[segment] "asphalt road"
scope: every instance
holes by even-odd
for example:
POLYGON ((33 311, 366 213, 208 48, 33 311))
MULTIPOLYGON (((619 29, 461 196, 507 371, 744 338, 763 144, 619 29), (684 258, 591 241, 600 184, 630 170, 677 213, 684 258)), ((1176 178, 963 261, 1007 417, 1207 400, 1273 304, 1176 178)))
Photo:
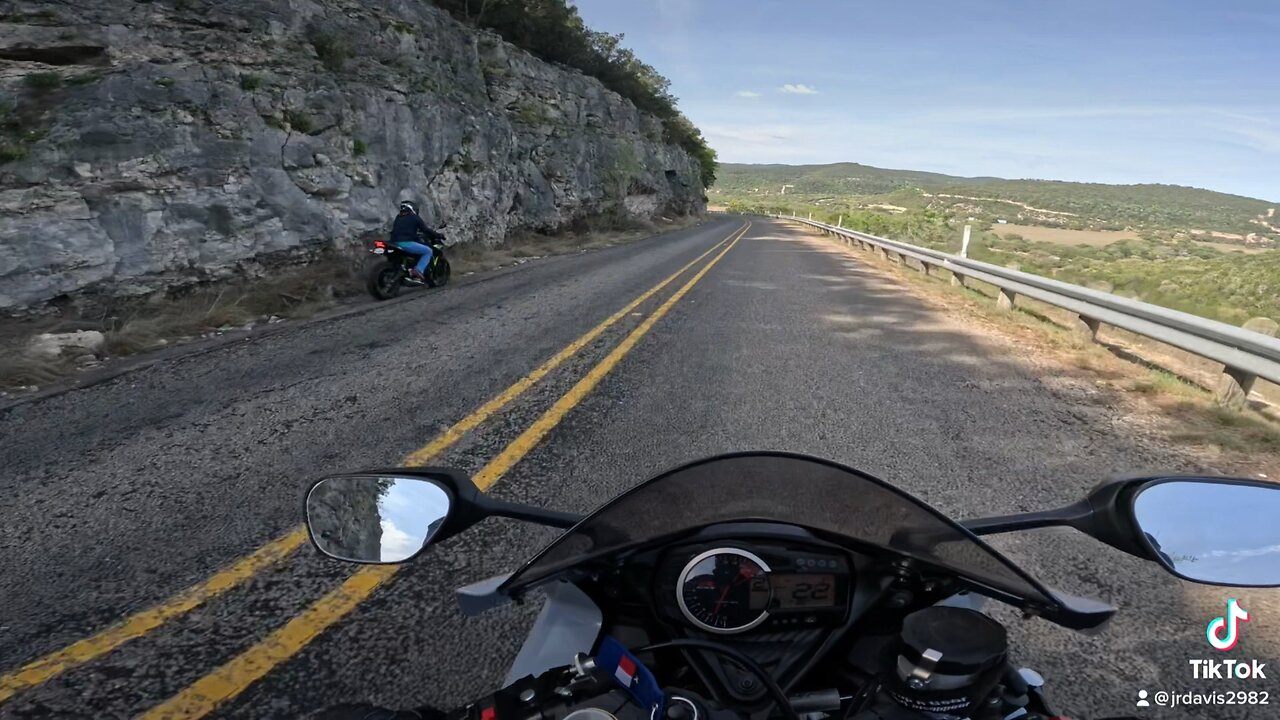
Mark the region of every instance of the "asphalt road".
MULTIPOLYGON (((743 220, 721 216, 695 228, 617 248, 545 260, 352 316, 298 326, 162 364, 95 386, 0 412, 0 673, 9 673, 175 596, 300 523, 302 491, 313 477, 336 470, 395 465, 633 299, 734 233, 743 220)), ((1069 503, 1105 476, 1144 470, 1195 471, 1195 461, 1128 423, 1107 396, 1089 385, 1039 372, 1007 344, 979 336, 843 249, 782 223, 759 220, 552 430, 490 489, 495 495, 582 513, 669 466, 714 453, 747 449, 782 449, 822 455, 878 475, 957 517, 1007 513, 1069 503)), ((497 686, 538 608, 530 604, 463 619, 454 606, 453 587, 508 570, 552 537, 548 530, 492 520, 401 570, 347 614, 214 710, 217 717, 292 717, 331 703, 361 699, 392 705, 456 705, 497 686)), ((1123 609, 1108 630, 1091 638, 1003 611, 1019 659, 1048 677, 1051 695, 1074 717, 1131 714, 1138 689, 1229 689, 1190 679, 1188 659, 1218 656, 1204 641, 1204 626, 1234 596, 1255 615, 1231 657, 1278 661, 1280 618, 1277 592, 1195 587, 1090 540, 1067 532, 1040 532, 995 543, 1048 584, 1115 603, 1123 609)), ((17 692, 0 706, 2 717, 132 717, 179 693, 306 611, 354 571, 302 547, 224 592, 108 651, 17 692)), ((625 316, 438 459, 473 473, 485 466, 727 244, 625 316)), ((1152 717, 1276 717, 1272 708, 1168 709, 1152 717)), ((1270 680, 1236 690, 1280 687, 1270 680)))

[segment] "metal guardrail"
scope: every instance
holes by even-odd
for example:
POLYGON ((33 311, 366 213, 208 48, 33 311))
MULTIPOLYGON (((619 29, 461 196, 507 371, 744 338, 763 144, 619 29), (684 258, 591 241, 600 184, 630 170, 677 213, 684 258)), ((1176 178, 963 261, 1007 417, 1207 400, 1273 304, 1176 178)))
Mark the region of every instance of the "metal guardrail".
POLYGON ((1095 339, 1100 322, 1159 341, 1224 365, 1224 383, 1219 389, 1219 399, 1233 405, 1243 404, 1255 379, 1259 377, 1280 384, 1280 339, 1217 321, 1044 277, 801 218, 773 216, 809 226, 869 250, 876 250, 900 262, 909 257, 921 264, 921 272, 930 273, 934 267, 952 272, 953 282, 963 285, 968 277, 996 286, 1001 291, 997 301, 1004 307, 1012 307, 1019 294, 1071 311, 1078 316, 1081 330, 1095 339))

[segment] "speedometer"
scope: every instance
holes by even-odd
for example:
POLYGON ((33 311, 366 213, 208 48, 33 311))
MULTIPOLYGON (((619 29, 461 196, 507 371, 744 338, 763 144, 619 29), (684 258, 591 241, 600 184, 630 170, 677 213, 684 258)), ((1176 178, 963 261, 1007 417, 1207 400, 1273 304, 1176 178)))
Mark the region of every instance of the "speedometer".
POLYGON ((762 623, 769 616, 768 609, 772 596, 769 568, 761 558, 747 551, 734 548, 718 548, 701 553, 689 561, 680 574, 677 599, 683 615, 695 625, 710 632, 726 634, 745 631, 762 623))

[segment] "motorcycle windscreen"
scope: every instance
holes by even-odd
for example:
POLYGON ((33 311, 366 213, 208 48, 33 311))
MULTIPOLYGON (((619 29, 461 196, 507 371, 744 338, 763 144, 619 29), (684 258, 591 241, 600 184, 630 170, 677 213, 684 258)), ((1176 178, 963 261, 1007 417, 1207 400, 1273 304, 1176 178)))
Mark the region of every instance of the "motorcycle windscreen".
POLYGON ((581 562, 638 546, 649 546, 714 524, 734 522, 778 522, 832 534, 915 558, 987 587, 1046 608, 1056 605, 1043 586, 964 528, 926 504, 880 480, 832 462, 799 455, 779 453, 748 453, 715 457, 674 469, 642 484, 608 502, 550 544, 499 588, 500 593, 515 594, 581 562))

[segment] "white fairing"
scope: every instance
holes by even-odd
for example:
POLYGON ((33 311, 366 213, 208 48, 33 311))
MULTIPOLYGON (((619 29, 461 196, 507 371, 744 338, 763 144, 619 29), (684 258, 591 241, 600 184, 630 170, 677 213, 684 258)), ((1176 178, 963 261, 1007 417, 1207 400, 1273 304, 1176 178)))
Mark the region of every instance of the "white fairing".
POLYGON ((943 599, 935 604, 937 606, 956 607, 969 609, 977 611, 982 611, 986 600, 983 596, 970 592, 961 592, 943 599))
POLYGON ((590 653, 602 629, 602 612, 578 587, 567 582, 557 581, 544 586, 547 599, 504 682, 504 687, 527 675, 538 675, 554 667, 562 666, 571 662, 576 653, 590 653))
POLYGON ((496 591, 512 574, 508 573, 492 577, 457 589, 456 596, 460 609, 464 615, 475 616, 510 602, 510 598, 496 591))

